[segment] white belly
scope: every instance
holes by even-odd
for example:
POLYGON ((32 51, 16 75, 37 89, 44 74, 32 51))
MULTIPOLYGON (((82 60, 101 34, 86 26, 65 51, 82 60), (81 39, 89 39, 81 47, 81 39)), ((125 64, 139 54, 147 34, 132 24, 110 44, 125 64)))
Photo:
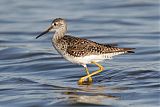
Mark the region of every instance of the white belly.
POLYGON ((110 53, 99 55, 90 55, 82 57, 75 57, 68 55, 63 56, 65 57, 65 58, 73 63, 84 64, 88 64, 92 62, 93 61, 98 62, 102 61, 106 59, 112 59, 112 56, 119 55, 119 54, 123 54, 125 52, 118 52, 114 53, 110 53))

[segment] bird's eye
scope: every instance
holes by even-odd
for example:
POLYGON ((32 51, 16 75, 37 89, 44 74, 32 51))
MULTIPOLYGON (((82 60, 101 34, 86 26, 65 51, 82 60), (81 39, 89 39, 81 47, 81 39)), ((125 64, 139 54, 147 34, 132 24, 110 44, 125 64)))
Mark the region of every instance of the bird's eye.
POLYGON ((55 26, 58 24, 54 23, 54 27, 55 26))

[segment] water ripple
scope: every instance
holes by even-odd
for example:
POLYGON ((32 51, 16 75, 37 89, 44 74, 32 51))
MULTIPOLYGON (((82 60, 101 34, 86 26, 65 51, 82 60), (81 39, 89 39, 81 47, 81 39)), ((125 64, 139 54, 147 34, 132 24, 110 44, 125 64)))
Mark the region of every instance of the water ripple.
MULTIPOLYGON (((67 107, 84 106, 97 107, 101 106, 122 107, 136 107, 159 106, 159 86, 160 88, 159 80, 160 76, 159 69, 160 50, 159 49, 159 31, 158 26, 159 16, 158 12, 159 4, 157 1, 145 0, 146 1, 134 0, 127 1, 119 0, 115 1, 111 0, 107 1, 100 0, 100 1, 95 0, 75 1, 75 0, 59 2, 58 0, 54 1, 42 1, 24 0, 19 1, 19 2, 7 0, 0 0, 0 15, 1 13, 0 22, 1 25, 0 34, 0 107, 51 107, 58 106, 67 107), (35 37, 48 27, 50 23, 55 17, 61 17, 67 20, 69 34, 75 35, 102 43, 113 43, 118 44, 118 47, 128 47, 135 48, 135 53, 131 54, 122 55, 115 57, 111 60, 107 60, 100 63, 104 66, 105 70, 97 75, 93 76, 93 85, 77 85, 77 81, 82 77, 86 75, 83 66, 71 63, 67 61, 61 56, 60 56, 52 46, 50 39, 52 34, 50 33, 39 39, 35 39, 35 37)), ((88 65, 90 73, 98 69, 95 65, 88 65)))

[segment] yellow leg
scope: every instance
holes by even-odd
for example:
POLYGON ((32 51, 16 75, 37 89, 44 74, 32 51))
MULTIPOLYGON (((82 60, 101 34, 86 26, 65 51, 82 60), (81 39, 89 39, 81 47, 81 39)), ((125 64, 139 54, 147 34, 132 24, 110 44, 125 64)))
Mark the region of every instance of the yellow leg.
POLYGON ((84 79, 91 78, 91 76, 95 75, 103 71, 104 69, 105 68, 101 65, 93 61, 90 63, 97 65, 99 68, 100 69, 96 71, 90 74, 89 75, 88 68, 86 71, 88 75, 81 78, 80 79, 78 83, 81 85, 83 85, 83 82, 86 80, 84 79))
MULTIPOLYGON (((87 84, 91 84, 93 80, 92 81, 92 77, 88 77, 88 83, 84 83, 84 79, 82 82, 81 79, 78 81, 79 86, 80 85, 87 84)), ((90 74, 88 68, 86 67, 85 66, 85 70, 88 76, 90 74)))
MULTIPOLYGON (((85 67, 85 70, 88 76, 90 74, 88 69, 89 68, 85 67)), ((92 83, 92 77, 87 78, 89 79, 89 83, 92 83)))

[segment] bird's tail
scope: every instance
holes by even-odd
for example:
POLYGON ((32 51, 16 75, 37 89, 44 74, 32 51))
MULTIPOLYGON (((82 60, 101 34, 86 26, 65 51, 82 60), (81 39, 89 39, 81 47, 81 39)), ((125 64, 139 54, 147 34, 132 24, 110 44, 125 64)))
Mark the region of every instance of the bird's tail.
POLYGON ((128 53, 135 53, 133 50, 136 48, 123 48, 124 51, 128 53))

